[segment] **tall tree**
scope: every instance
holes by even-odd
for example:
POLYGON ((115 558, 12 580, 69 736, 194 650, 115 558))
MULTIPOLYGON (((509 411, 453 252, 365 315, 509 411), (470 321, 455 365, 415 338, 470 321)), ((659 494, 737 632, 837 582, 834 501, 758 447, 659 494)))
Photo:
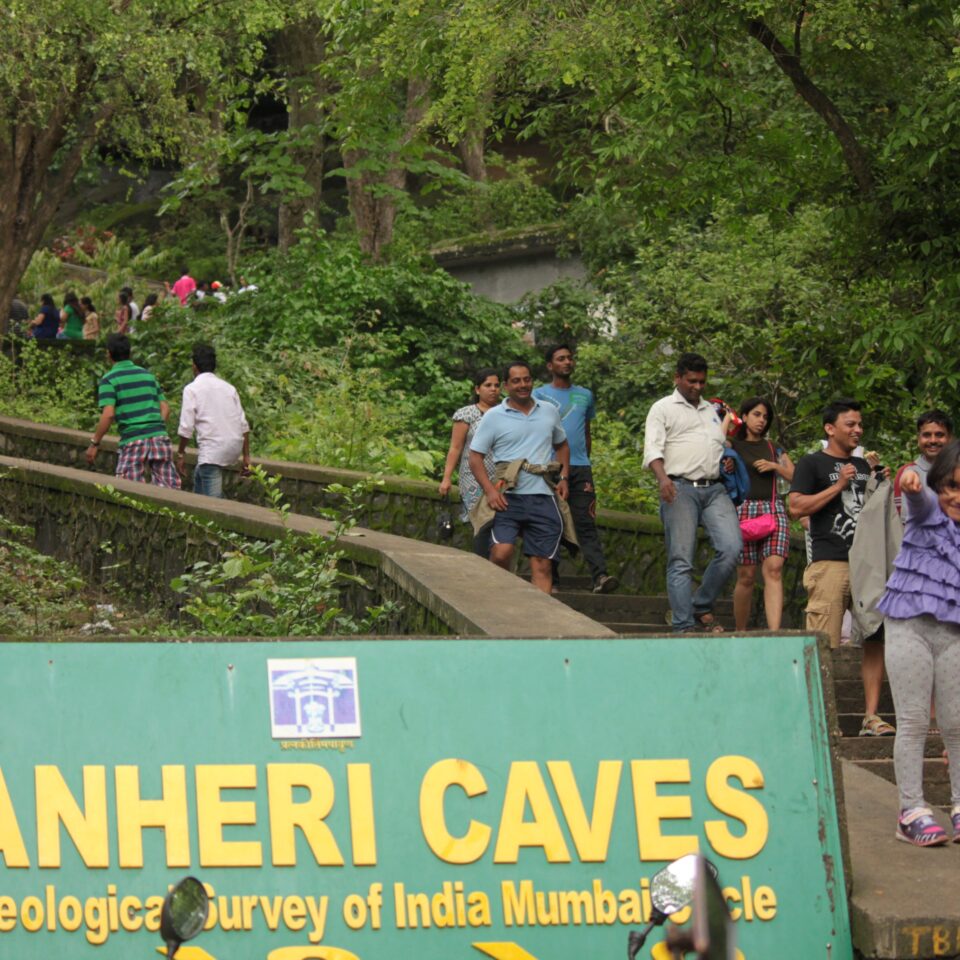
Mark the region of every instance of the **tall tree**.
POLYGON ((281 24, 284 12, 278 0, 255 0, 239 8, 193 0, 164 4, 143 0, 8 0, 3 11, 5 54, 0 60, 0 304, 8 304, 26 267, 85 159, 97 148, 126 159, 154 159, 178 147, 185 117, 191 108, 191 78, 215 80, 235 70, 250 71, 261 56, 260 34, 281 24))

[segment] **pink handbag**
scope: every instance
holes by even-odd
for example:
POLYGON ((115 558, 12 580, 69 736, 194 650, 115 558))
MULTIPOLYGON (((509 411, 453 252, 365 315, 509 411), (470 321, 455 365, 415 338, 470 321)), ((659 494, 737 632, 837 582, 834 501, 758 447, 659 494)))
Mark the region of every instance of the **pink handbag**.
MULTIPOLYGON (((776 477, 773 479, 773 493, 771 499, 771 512, 747 519, 740 520, 740 525, 743 542, 748 543, 763 540, 773 534, 777 528, 777 518, 775 513, 776 477)), ((769 442, 772 458, 776 459, 775 452, 772 446, 769 442)))
POLYGON ((748 543, 762 540, 774 533, 777 527, 777 518, 772 512, 752 518, 740 520, 740 525, 743 541, 748 543))

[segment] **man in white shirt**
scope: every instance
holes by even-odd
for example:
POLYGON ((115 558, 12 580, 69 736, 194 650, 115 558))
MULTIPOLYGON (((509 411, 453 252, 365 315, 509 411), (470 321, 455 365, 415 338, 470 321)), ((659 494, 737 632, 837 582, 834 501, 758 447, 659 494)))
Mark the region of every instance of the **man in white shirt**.
POLYGON ((644 464, 652 470, 659 484, 661 519, 663 523, 667 556, 667 589, 672 611, 673 632, 687 632, 698 629, 716 633, 721 630, 711 611, 716 600, 735 569, 743 543, 736 511, 720 475, 724 443, 722 420, 713 405, 701 398, 706 385, 707 361, 695 353, 682 353, 677 362, 674 393, 652 404, 645 425, 644 464), (696 592, 691 589, 697 546, 697 529, 702 525, 715 551, 696 592))
POLYGON ((186 448, 195 430, 197 437, 198 457, 194 477, 194 492, 215 497, 222 497, 222 469, 235 464, 241 457, 244 473, 249 469, 249 428, 236 388, 215 375, 216 357, 214 348, 207 344, 196 344, 193 349, 193 362, 194 380, 184 388, 180 420, 178 429, 179 445, 176 461, 178 471, 183 475, 186 448))

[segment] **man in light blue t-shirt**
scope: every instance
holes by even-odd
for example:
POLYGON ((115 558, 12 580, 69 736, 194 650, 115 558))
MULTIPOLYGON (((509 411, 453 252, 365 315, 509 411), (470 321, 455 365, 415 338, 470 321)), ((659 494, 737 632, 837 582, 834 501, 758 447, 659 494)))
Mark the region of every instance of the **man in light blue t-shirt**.
POLYGON ((492 527, 490 561, 509 570, 517 538, 523 538, 524 554, 530 558, 532 584, 548 594, 552 586, 551 562, 558 554, 563 531, 563 522, 553 489, 542 476, 521 469, 515 485, 507 492, 492 484, 483 465, 484 455, 490 452, 497 464, 523 460, 535 465, 544 465, 555 459, 561 466, 561 474, 556 487, 556 496, 566 499, 568 494, 569 446, 558 414, 554 407, 534 399, 532 371, 527 363, 517 360, 508 365, 503 381, 508 398, 484 415, 471 442, 469 460, 470 467, 495 515, 492 527))
MULTIPOLYGON (((532 392, 535 398, 557 408, 570 446, 569 503, 579 544, 591 572, 594 593, 607 593, 616 589, 619 584, 617 578, 607 573, 606 561, 596 526, 596 497, 590 457, 591 449, 590 421, 595 417, 594 397, 589 389, 571 384, 576 360, 568 344, 555 344, 545 351, 546 367, 552 378, 552 382, 538 387, 532 392)), ((554 565, 554 582, 557 582, 555 560, 554 565)))

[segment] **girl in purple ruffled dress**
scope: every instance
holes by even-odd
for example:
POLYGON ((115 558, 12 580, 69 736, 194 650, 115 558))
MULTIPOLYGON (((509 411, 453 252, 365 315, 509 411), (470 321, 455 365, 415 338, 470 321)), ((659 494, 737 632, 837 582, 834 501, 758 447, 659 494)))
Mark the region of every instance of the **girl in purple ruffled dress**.
POLYGON ((906 470, 901 483, 908 509, 904 540, 884 595, 877 607, 885 614, 886 666, 893 694, 897 721, 894 760, 900 803, 896 838, 920 846, 944 845, 951 839, 934 818, 923 796, 924 748, 929 726, 931 695, 935 698, 936 715, 950 761, 952 841, 960 843, 960 441, 953 441, 942 450, 929 470, 926 488, 916 470, 906 470))

